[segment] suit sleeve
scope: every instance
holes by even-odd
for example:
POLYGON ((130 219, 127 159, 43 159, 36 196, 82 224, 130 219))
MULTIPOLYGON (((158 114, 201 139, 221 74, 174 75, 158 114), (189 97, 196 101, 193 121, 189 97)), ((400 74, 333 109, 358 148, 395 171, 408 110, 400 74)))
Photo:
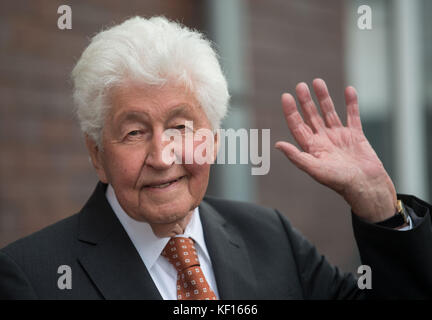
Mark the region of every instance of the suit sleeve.
POLYGON ((429 204, 413 196, 400 195, 397 197, 403 201, 414 223, 413 229, 405 231, 400 231, 368 223, 352 214, 352 218, 354 233, 359 249, 362 263, 370 266, 372 273, 372 290, 367 290, 370 298, 413 299, 432 298, 432 230, 430 213, 432 208, 429 204))
POLYGON ((316 299, 320 300, 325 299, 364 299, 366 296, 364 291, 359 289, 357 285, 357 280, 352 273, 344 273, 338 268, 330 264, 323 255, 319 254, 315 247, 302 235, 294 228, 290 224, 286 218, 277 211, 288 235, 294 257, 296 261, 298 275, 302 286, 304 299, 316 299))
POLYGON ((29 282, 25 274, 12 258, 5 253, 0 250, 0 300, 24 300, 37 299, 36 294, 29 282))
POLYGON ((364 221, 352 214, 352 220, 355 237, 359 248, 362 264, 370 266, 372 274, 372 289, 359 290, 356 277, 352 274, 341 272, 338 268, 331 265, 323 256, 319 254, 314 246, 292 227, 284 216, 279 214, 291 243, 305 299, 422 299, 432 297, 432 227, 430 214, 432 207, 425 202, 412 196, 398 195, 403 201, 414 223, 413 230, 401 231, 372 224, 364 221))

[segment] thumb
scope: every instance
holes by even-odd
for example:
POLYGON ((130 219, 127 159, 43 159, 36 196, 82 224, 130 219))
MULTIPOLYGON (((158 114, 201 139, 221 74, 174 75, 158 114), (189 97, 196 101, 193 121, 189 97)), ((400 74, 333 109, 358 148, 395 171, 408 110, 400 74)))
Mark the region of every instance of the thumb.
POLYGON ((282 141, 278 141, 275 145, 275 148, 283 152, 290 161, 300 169, 310 174, 312 170, 317 164, 317 160, 311 155, 305 152, 300 151, 297 147, 290 143, 282 141))

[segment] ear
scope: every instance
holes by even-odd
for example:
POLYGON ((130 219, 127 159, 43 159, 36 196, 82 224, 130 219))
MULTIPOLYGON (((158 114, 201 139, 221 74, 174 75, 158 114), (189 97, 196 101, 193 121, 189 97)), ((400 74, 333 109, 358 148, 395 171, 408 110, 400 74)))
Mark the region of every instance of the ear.
POLYGON ((88 150, 92 163, 96 171, 100 181, 104 183, 108 183, 107 175, 106 174, 102 159, 103 153, 98 146, 94 140, 86 134, 85 133, 85 138, 86 146, 88 150))

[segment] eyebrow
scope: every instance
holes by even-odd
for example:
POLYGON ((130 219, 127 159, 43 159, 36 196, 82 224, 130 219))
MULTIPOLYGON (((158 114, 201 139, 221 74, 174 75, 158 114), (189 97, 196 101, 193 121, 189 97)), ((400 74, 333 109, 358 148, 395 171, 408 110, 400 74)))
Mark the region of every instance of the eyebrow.
POLYGON ((125 122, 129 122, 146 120, 150 119, 146 112, 130 111, 128 111, 121 114, 117 117, 118 121, 118 123, 122 124, 125 122))
MULTIPOLYGON (((121 125, 128 122, 141 121, 148 121, 150 118, 146 111, 127 111, 120 114, 119 116, 115 117, 118 121, 115 121, 121 125)), ((172 109, 167 113, 167 120, 170 120, 176 117, 181 116, 185 116, 183 117, 189 116, 193 108, 190 105, 182 103, 184 104, 180 104, 172 109)))
POLYGON ((193 108, 190 105, 186 104, 181 104, 171 109, 168 113, 168 119, 170 119, 174 118, 178 116, 189 116, 193 108))

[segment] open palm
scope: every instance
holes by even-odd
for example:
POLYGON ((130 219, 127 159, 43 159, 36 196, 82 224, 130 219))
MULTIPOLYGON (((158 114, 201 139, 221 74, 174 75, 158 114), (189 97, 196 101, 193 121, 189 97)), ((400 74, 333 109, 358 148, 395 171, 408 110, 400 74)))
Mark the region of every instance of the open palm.
POLYGON ((279 142, 275 145, 298 167, 306 172, 316 180, 341 194, 352 207, 354 212, 370 220, 376 221, 388 216, 388 212, 393 212, 396 201, 396 195, 393 184, 378 157, 363 133, 359 111, 357 95, 354 88, 348 87, 345 91, 345 98, 347 110, 347 122, 345 127, 336 112, 324 81, 316 78, 313 82, 313 87, 319 103, 322 115, 320 115, 313 101, 307 85, 303 83, 297 84, 296 93, 302 110, 303 118, 298 111, 294 97, 287 93, 282 95, 282 106, 286 121, 293 136, 302 150, 287 142, 279 142))

